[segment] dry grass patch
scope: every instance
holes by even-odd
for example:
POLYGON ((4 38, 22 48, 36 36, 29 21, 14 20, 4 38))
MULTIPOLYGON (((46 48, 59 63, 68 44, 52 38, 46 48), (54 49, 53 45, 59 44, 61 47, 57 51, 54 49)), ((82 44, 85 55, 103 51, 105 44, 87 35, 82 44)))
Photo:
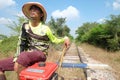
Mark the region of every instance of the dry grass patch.
POLYGON ((96 47, 92 45, 86 44, 81 44, 80 47, 82 47, 86 54, 87 53, 88 54, 93 58, 98 61, 101 61, 102 63, 110 65, 115 71, 115 72, 118 76, 120 80, 120 51, 116 52, 109 52, 103 49, 96 47))

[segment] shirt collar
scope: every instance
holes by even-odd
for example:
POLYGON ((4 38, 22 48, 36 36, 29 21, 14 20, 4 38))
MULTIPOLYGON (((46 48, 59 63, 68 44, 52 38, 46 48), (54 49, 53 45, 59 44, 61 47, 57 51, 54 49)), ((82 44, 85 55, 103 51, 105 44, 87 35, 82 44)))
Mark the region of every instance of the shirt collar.
MULTIPOLYGON (((31 21, 29 21, 29 26, 33 28, 32 24, 31 26, 31 21)), ((39 26, 35 26, 38 27, 42 25, 41 21, 38 25, 39 26)), ((34 26, 34 28, 35 28, 35 27, 34 26)))

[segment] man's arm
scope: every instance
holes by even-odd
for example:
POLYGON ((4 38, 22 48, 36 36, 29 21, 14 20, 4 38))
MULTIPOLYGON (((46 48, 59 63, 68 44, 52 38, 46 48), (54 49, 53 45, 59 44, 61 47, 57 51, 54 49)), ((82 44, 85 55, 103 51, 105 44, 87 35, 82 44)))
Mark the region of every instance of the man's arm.
POLYGON ((65 43, 63 44, 67 47, 69 47, 70 43, 70 41, 68 37, 66 36, 63 38, 59 38, 55 37, 49 27, 48 27, 46 32, 48 33, 46 33, 51 42, 58 44, 59 43, 65 43))

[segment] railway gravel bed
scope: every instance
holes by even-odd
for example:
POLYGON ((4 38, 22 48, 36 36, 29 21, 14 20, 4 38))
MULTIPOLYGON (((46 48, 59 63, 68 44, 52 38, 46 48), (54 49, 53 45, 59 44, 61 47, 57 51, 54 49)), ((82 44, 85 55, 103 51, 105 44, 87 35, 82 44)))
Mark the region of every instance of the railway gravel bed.
POLYGON ((81 60, 83 63, 90 64, 92 65, 90 67, 85 69, 86 77, 87 75, 87 80, 116 80, 116 76, 114 72, 110 66, 106 64, 100 63, 102 62, 97 61, 92 58, 87 54, 86 54, 82 48, 78 47, 79 56, 81 57, 81 60))

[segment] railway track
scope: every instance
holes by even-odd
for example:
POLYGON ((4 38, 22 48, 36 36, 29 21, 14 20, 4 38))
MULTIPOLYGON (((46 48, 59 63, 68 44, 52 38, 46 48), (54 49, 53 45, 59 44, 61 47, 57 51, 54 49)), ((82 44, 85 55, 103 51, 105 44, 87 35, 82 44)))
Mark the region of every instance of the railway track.
POLYGON ((64 57, 63 58, 62 65, 61 69, 57 69, 59 70, 59 75, 63 78, 61 79, 68 80, 116 80, 115 75, 112 70, 110 66, 106 64, 104 64, 91 58, 90 56, 83 51, 83 49, 77 46, 73 43, 72 43, 70 48, 69 49, 66 53, 64 57))
POLYGON ((64 80, 86 80, 86 76, 84 72, 84 69, 82 68, 77 68, 79 67, 75 68, 76 67, 72 65, 74 64, 80 64, 81 62, 80 58, 81 60, 79 53, 78 55, 78 50, 76 45, 73 43, 72 43, 70 47, 65 54, 63 58, 63 62, 61 63, 65 64, 63 63, 67 64, 65 63, 71 64, 70 66, 69 64, 66 68, 65 65, 64 66, 62 65, 61 69, 57 69, 59 70, 59 75, 63 77, 61 78, 64 78, 64 80))

